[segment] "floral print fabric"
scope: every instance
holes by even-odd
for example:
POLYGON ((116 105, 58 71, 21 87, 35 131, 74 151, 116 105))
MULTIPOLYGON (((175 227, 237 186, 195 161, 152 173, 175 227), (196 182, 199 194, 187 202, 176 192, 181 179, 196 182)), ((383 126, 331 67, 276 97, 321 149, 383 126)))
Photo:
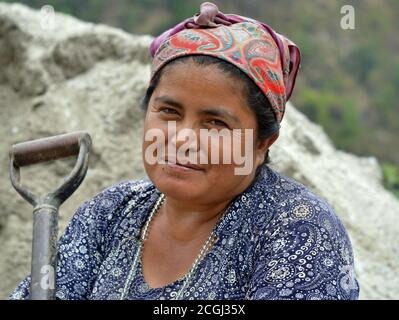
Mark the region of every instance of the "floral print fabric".
MULTIPOLYGON (((329 204, 301 184, 265 166, 261 173, 245 191, 234 199, 215 229, 218 240, 200 263, 196 273, 183 294, 183 299, 358 299, 359 289, 354 270, 352 247, 345 228, 329 204)), ((57 299, 119 299, 132 263, 141 230, 160 193, 150 180, 125 181, 107 189, 82 205, 75 214, 58 244, 58 265, 56 274, 57 294, 57 299)), ((150 288, 144 279, 140 260, 136 274, 129 289, 128 299, 173 299, 183 284, 184 277, 161 288, 150 288)), ((11 295, 9 299, 28 299, 30 278, 26 277, 11 295)))

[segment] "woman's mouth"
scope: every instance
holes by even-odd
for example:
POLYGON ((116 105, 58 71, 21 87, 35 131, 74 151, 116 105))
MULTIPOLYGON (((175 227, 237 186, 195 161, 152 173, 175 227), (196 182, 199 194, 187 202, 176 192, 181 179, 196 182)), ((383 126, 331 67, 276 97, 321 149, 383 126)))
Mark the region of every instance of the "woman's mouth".
POLYGON ((170 158, 165 160, 165 164, 172 169, 189 172, 187 171, 204 171, 204 169, 198 165, 189 163, 184 164, 179 162, 174 159, 170 159, 170 158))

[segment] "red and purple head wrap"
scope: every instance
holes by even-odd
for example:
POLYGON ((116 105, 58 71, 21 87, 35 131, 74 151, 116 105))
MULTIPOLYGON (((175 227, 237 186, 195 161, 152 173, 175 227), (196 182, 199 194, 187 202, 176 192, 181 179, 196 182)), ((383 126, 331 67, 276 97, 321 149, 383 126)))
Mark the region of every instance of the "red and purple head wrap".
POLYGON ((200 12, 193 17, 185 20, 174 27, 166 31, 152 41, 150 48, 150 52, 153 58, 151 77, 166 64, 177 57, 200 54, 213 56, 229 62, 241 69, 256 83, 269 100, 277 121, 281 123, 284 113, 286 104, 292 93, 300 62, 300 50, 292 41, 276 32, 268 25, 250 18, 229 14, 224 14, 218 10, 217 6, 208 2, 201 4, 200 12))

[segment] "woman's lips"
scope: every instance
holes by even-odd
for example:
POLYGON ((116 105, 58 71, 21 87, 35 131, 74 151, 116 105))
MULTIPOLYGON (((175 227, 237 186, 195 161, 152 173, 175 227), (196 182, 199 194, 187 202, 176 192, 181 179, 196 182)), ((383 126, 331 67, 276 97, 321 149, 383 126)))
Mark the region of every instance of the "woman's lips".
POLYGON ((165 162, 165 164, 173 168, 188 171, 203 171, 205 170, 201 167, 195 164, 189 164, 191 163, 183 164, 178 162, 174 159, 166 159, 165 162))

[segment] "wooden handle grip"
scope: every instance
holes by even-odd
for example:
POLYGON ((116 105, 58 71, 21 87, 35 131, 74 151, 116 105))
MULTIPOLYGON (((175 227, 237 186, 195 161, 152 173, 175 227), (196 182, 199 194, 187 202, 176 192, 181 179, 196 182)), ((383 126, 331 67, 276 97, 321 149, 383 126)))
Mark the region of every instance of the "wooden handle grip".
POLYGON ((82 131, 70 133, 29 141, 20 143, 13 145, 10 150, 10 158, 13 159, 15 166, 21 167, 39 163, 68 157, 78 155, 79 151, 80 139, 89 134, 82 131))

